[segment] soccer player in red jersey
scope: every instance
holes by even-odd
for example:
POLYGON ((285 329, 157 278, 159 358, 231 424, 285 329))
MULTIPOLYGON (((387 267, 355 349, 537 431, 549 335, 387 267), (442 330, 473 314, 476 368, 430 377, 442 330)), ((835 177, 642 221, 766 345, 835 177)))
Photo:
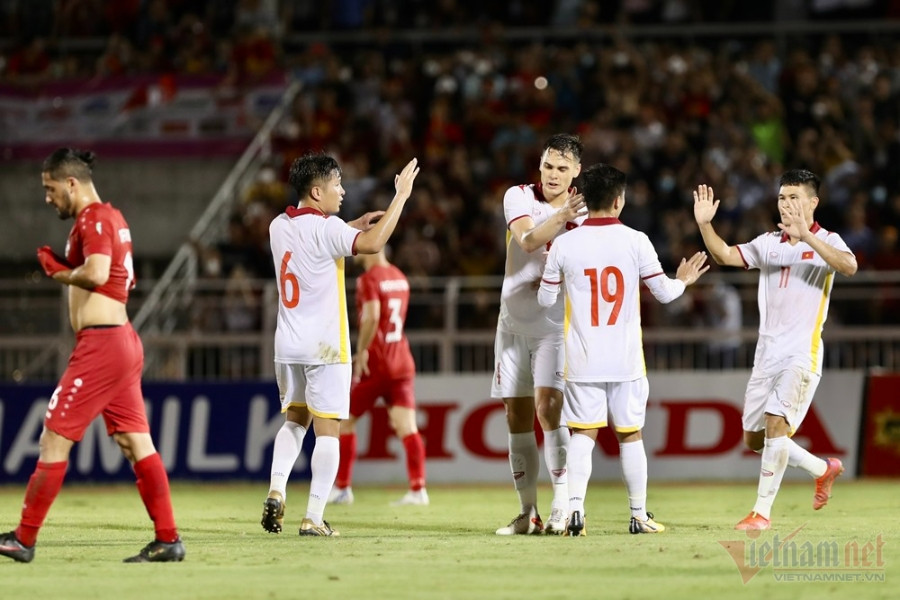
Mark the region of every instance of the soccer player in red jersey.
POLYGON ((120 211, 101 200, 92 182, 93 153, 60 147, 43 162, 42 177, 46 203, 53 206, 61 219, 75 218, 66 246, 65 258, 58 256, 47 245, 37 250, 38 258, 46 274, 69 288, 68 301, 70 321, 77 338, 68 365, 51 397, 45 417, 37 466, 27 485, 20 523, 15 530, 0 535, 0 554, 21 562, 31 562, 39 530, 62 485, 71 449, 97 415, 102 415, 108 431, 134 468, 138 491, 155 528, 155 540, 124 562, 160 562, 181 561, 186 554, 174 520, 167 473, 152 441, 141 388, 143 353, 141 341, 129 322, 126 307, 129 292, 135 284, 130 230, 120 211))
POLYGON ((356 452, 355 422, 373 407, 380 397, 387 403, 391 427, 404 445, 410 490, 393 505, 427 505, 429 501, 425 485, 425 454, 424 445, 416 424, 414 387, 415 365, 404 329, 410 294, 408 280, 398 268, 389 262, 383 250, 377 254, 357 256, 365 271, 357 280, 356 302, 359 326, 356 355, 354 359, 353 386, 351 393, 350 418, 341 423, 340 450, 340 462, 335 486, 328 501, 338 504, 350 504, 353 500, 351 484, 356 452))

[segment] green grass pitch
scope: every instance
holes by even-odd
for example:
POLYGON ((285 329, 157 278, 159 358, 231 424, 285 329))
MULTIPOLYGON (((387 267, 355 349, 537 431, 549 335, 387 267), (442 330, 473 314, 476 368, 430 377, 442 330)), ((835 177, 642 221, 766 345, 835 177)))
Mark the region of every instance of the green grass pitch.
MULTIPOLYGON (((756 483, 650 483, 649 507, 669 530, 659 535, 628 535, 628 513, 624 487, 617 483, 592 483, 586 506, 588 537, 496 536, 493 531, 516 515, 518 506, 513 486, 430 486, 430 507, 391 507, 388 503, 402 494, 402 488, 357 487, 355 505, 327 507, 326 517, 341 534, 339 538, 300 538, 296 533, 306 505, 307 486, 300 482, 289 487, 284 533, 274 536, 263 531, 259 523, 266 483, 205 484, 173 483, 176 516, 188 551, 185 563, 126 565, 120 559, 135 553, 153 537, 150 524, 134 486, 65 486, 47 518, 32 564, 0 561, 0 589, 5 598, 114 599, 363 599, 493 599, 652 598, 657 599, 824 598, 896 598, 900 573, 900 528, 897 521, 900 480, 855 481, 840 479, 830 504, 819 512, 811 509, 813 482, 785 483, 772 513, 775 529, 754 539, 732 528, 750 509, 755 497, 756 483), (778 565, 766 550, 774 543, 790 550, 778 565), (844 560, 846 552, 855 553, 852 564, 844 560)), ((3 485, 0 490, 0 531, 16 524, 24 487, 3 485)), ((540 499, 548 514, 549 486, 543 483, 540 499)))

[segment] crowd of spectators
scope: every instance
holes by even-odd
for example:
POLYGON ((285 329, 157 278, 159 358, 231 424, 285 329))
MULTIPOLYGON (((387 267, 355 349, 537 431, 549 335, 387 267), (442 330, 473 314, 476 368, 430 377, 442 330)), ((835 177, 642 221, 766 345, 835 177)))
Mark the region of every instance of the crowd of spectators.
POLYGON ((240 81, 280 68, 302 82, 303 90, 273 138, 274 161, 243 194, 228 234, 218 249, 220 275, 227 277, 238 264, 243 278, 272 276, 265 235, 269 219, 294 199, 284 182, 291 160, 312 149, 336 155, 344 169, 346 217, 385 206, 392 194, 393 175, 414 155, 423 168, 392 244, 393 260, 411 276, 502 274, 506 231, 501 198, 507 186, 535 181, 542 142, 553 132, 579 133, 585 145, 584 163, 609 162, 630 175, 624 222, 650 234, 667 269, 699 247, 690 194, 698 183, 711 184, 721 202, 716 226, 728 242, 745 241, 776 226, 775 195, 778 176, 787 168, 809 168, 823 178, 818 221, 843 235, 865 269, 900 269, 900 46, 896 31, 842 34, 837 23, 823 33, 799 33, 788 26, 796 20, 900 19, 900 3, 892 0, 745 2, 662 0, 520 2, 337 0, 322 3, 303 0, 121 0, 25 0, 6 2, 0 16, 0 36, 20 41, 3 48, 2 82, 28 84, 47 78, 112 75, 134 72, 219 72, 240 81), (779 24, 771 34, 736 35, 734 27, 702 34, 642 34, 640 25, 743 21, 779 24), (93 55, 63 50, 79 38, 106 39, 105 47, 93 55), (412 31, 441 33, 436 37, 400 35, 412 31), (515 31, 542 32, 534 37, 515 35, 515 31), (446 32, 461 31, 457 42, 446 32))

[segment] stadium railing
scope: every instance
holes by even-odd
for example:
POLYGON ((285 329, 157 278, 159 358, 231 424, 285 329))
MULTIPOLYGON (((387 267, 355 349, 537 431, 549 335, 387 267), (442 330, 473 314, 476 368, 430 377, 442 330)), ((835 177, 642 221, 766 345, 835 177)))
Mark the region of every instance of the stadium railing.
MULTIPOLYGON (((146 355, 156 357, 145 366, 146 380, 243 380, 273 377, 272 343, 277 311, 277 292, 273 280, 247 280, 240 295, 227 280, 194 280, 190 301, 171 303, 167 309, 168 326, 142 332, 146 355)), ((493 343, 500 296, 501 277, 456 277, 413 279, 407 331, 419 373, 491 372, 493 368, 493 343)), ((730 272, 705 275, 706 287, 718 281, 735 290, 740 299, 741 327, 729 330, 709 328, 696 319, 709 299, 698 285, 681 301, 663 307, 643 293, 644 347, 649 370, 744 369, 752 366, 758 326, 756 273, 730 272)), ((829 317, 824 329, 826 369, 878 368, 900 370, 900 272, 863 271, 850 279, 841 278, 834 287, 829 317)), ((54 382, 64 366, 73 342, 63 295, 51 281, 0 282, 0 380, 54 382)), ((141 314, 162 280, 134 292, 132 314, 141 314)), ((348 294, 353 295, 353 279, 348 277, 348 294)))

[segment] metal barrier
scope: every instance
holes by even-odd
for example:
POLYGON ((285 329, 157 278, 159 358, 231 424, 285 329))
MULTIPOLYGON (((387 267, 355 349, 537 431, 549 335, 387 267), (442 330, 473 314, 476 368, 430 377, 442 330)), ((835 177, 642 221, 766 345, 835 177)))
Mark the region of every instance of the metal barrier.
MULTIPOLYGON (((147 356, 158 357, 145 365, 146 380, 243 380, 273 377, 273 336, 277 312, 277 292, 274 281, 247 280, 244 293, 236 294, 227 281, 199 279, 192 283, 190 301, 171 303, 168 316, 178 327, 168 331, 145 331, 142 336, 147 356)), ((647 368, 654 371, 746 369, 752 365, 757 335, 757 275, 752 272, 710 273, 679 302, 662 306, 646 292, 642 294, 643 336, 647 368), (717 282, 732 287, 740 301, 741 327, 729 330, 713 329, 690 322, 707 289, 717 282)), ((493 343, 499 304, 500 277, 411 278, 412 295, 406 330, 420 373, 481 373, 493 371, 493 343)), ((882 368, 900 370, 900 272, 861 272, 851 279, 840 279, 834 287, 829 317, 825 329, 825 364, 828 369, 882 368)), ((0 283, 0 380, 53 381, 65 364, 72 342, 64 302, 53 283, 0 283)), ((148 296, 136 292, 132 302, 140 309, 148 296)), ((355 281, 348 277, 348 292, 352 297, 355 281)))

